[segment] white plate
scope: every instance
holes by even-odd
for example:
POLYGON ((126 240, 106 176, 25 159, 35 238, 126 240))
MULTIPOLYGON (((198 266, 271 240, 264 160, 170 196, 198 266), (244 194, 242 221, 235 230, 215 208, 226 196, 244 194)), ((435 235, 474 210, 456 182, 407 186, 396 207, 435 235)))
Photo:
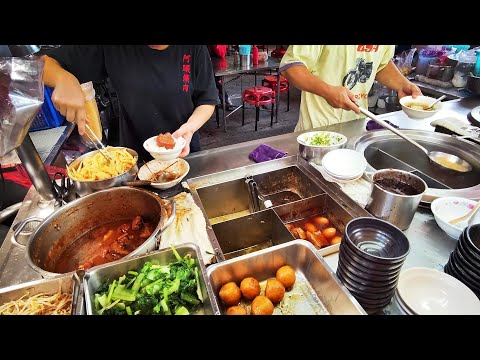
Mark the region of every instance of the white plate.
POLYGON ((411 268, 401 272, 397 288, 399 297, 412 311, 419 315, 480 315, 480 301, 474 293, 465 285, 455 278, 447 274, 434 269, 417 267, 419 268, 411 268))
POLYGON ((322 165, 329 175, 338 179, 349 180, 361 176, 365 170, 367 165, 364 156, 355 150, 347 149, 338 149, 330 152, 325 155, 322 160, 322 165))
POLYGON ((148 180, 152 176, 152 172, 157 172, 165 168, 176 161, 178 162, 167 169, 168 170, 173 170, 178 171, 181 175, 174 180, 169 182, 155 183, 150 183, 152 187, 164 190, 164 189, 168 189, 176 185, 181 182, 184 177, 188 174, 190 167, 187 161, 183 159, 175 159, 167 161, 153 160, 144 165, 139 169, 138 176, 139 180, 148 180))
POLYGON ((393 302, 398 308, 402 314, 407 315, 415 315, 401 299, 398 294, 398 292, 396 289, 393 298, 393 302))

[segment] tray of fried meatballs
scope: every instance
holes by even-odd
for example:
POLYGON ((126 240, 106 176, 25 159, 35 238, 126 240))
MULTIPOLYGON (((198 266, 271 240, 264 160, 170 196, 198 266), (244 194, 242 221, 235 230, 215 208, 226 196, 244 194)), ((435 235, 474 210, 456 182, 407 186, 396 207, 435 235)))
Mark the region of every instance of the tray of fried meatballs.
POLYGON ((312 244, 303 240, 295 240, 212 265, 207 268, 207 276, 220 309, 220 313, 224 315, 317 315, 340 314, 364 314, 363 309, 341 284, 312 244))

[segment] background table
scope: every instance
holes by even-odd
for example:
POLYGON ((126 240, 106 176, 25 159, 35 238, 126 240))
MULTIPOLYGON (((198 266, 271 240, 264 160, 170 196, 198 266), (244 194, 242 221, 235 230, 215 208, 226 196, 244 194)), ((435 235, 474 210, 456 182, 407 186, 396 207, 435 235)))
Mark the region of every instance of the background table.
POLYGON ((278 122, 278 106, 280 91, 280 75, 278 71, 280 64, 280 60, 275 58, 269 58, 264 62, 259 62, 256 66, 251 62, 249 66, 242 66, 239 64, 234 64, 234 56, 227 56, 224 58, 212 58, 212 63, 215 76, 221 77, 222 93, 222 105, 223 113, 222 120, 225 132, 227 132, 226 118, 242 107, 241 105, 227 115, 226 113, 225 92, 225 77, 234 76, 252 73, 256 76, 258 72, 263 72, 268 70, 277 71, 277 86, 275 98, 276 105, 275 110, 275 117, 278 122))

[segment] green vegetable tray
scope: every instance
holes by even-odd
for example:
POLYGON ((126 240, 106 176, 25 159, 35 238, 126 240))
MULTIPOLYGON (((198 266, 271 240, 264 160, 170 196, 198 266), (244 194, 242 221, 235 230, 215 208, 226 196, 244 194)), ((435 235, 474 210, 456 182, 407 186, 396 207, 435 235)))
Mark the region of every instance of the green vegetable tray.
POLYGON ((179 314, 212 315, 219 314, 219 309, 210 284, 206 280, 206 271, 198 245, 191 243, 186 243, 173 248, 167 248, 144 255, 114 262, 92 268, 86 272, 83 280, 87 315, 112 315, 179 314))

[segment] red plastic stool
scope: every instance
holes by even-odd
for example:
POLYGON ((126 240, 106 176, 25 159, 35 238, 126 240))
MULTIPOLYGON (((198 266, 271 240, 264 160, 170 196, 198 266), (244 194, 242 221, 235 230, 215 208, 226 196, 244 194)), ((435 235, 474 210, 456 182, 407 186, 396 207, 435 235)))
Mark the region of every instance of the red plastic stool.
MULTIPOLYGON (((262 86, 268 87, 272 89, 275 93, 277 89, 277 76, 269 75, 270 76, 265 76, 263 80, 262 81, 262 86)), ((287 92, 287 113, 289 110, 290 97, 289 94, 289 84, 288 80, 284 77, 280 75, 280 93, 287 92)))
POLYGON ((256 110, 255 131, 257 131, 257 126, 258 126, 260 106, 265 105, 272 104, 271 115, 271 122, 270 126, 273 126, 274 109, 275 99, 275 92, 271 88, 260 86, 255 86, 245 90, 242 95, 242 102, 243 100, 242 109, 242 126, 244 125, 245 115, 245 103, 255 106, 256 110))

